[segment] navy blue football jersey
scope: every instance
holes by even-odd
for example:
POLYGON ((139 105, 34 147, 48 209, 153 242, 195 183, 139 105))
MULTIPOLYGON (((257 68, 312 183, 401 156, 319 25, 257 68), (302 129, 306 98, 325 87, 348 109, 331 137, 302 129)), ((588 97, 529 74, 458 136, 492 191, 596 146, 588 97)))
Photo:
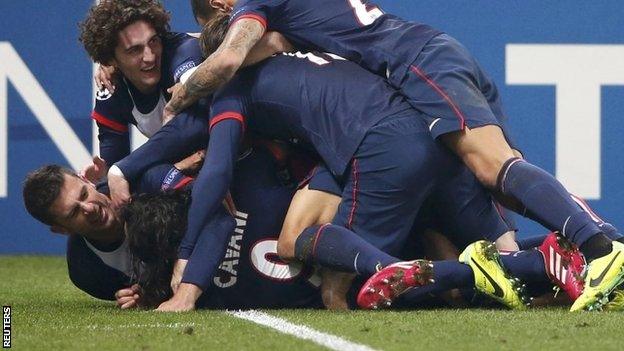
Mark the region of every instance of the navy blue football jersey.
MULTIPOLYGON (((280 260, 277 254, 277 242, 283 221, 295 190, 295 186, 283 186, 276 172, 276 160, 265 150, 256 150, 237 163, 235 175, 231 190, 237 211, 235 215, 236 225, 234 231, 229 234, 225 255, 197 305, 204 308, 226 309, 323 307, 319 290, 320 279, 312 269, 298 264, 288 264, 280 260)), ((212 236, 219 235, 215 233, 208 233, 212 236)))
POLYGON ((415 113, 404 98, 381 77, 371 74, 356 64, 331 55, 310 53, 290 53, 276 56, 254 66, 241 70, 233 80, 215 94, 211 108, 210 139, 206 158, 193 189, 194 196, 199 196, 204 201, 191 203, 187 232, 180 247, 180 256, 185 259, 194 248, 203 226, 220 205, 230 184, 241 138, 245 129, 264 138, 281 140, 313 146, 335 176, 342 176, 359 145, 370 128, 385 118, 415 113))
POLYGON ((239 0, 232 11, 230 23, 242 18, 256 19, 269 30, 279 32, 301 49, 330 52, 346 58, 379 75, 389 78, 395 86, 399 87, 399 81, 426 43, 441 32, 425 24, 406 21, 393 15, 384 13, 382 9, 371 1, 364 0, 239 0))
POLYGON ((334 55, 313 52, 307 53, 298 52, 281 54, 267 60, 258 65, 241 70, 229 84, 215 94, 211 108, 210 128, 212 133, 216 125, 227 119, 236 119, 243 123, 243 128, 268 139, 284 140, 313 147, 323 159, 333 174, 339 176, 343 173, 364 136, 370 128, 386 117, 413 111, 402 95, 388 85, 384 79, 369 73, 357 65, 334 55))
POLYGON ((158 90, 154 94, 145 95, 138 91, 129 81, 122 77, 118 81, 115 91, 112 95, 105 88, 97 92, 95 106, 91 117, 97 122, 99 130, 100 155, 110 166, 130 153, 129 125, 135 125, 145 136, 150 137, 162 127, 162 114, 169 94, 165 90, 191 74, 195 67, 201 63, 203 59, 198 41, 195 37, 184 33, 169 33, 162 38, 163 48, 161 67, 161 79, 158 90))

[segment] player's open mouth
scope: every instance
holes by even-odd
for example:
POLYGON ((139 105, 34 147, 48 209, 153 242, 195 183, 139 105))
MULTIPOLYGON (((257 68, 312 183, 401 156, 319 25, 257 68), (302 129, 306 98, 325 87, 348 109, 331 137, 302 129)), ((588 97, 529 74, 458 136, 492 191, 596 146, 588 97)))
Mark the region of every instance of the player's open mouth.
POLYGON ((148 68, 143 68, 140 70, 144 73, 148 73, 150 74, 154 73, 157 73, 158 70, 156 65, 153 66, 148 68))
POLYGON ((108 214, 104 207, 105 206, 99 205, 98 208, 97 213, 93 216, 91 222, 95 225, 102 225, 108 222, 108 214))

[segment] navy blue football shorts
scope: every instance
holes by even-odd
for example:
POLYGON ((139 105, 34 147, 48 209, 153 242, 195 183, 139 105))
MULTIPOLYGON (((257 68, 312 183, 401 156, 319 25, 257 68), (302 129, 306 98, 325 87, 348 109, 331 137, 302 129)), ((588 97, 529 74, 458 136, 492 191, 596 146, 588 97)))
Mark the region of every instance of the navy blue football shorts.
POLYGON ((466 126, 471 129, 487 125, 495 125, 501 128, 508 142, 512 148, 517 149, 510 139, 499 93, 495 84, 485 73, 475 59, 462 44, 447 34, 440 34, 430 40, 413 63, 404 68, 406 73, 401 76, 389 76, 391 82, 400 89, 413 107, 422 112, 431 133, 434 138, 447 133, 463 130, 466 126))
POLYGON ((342 195, 343 190, 338 182, 327 168, 324 163, 319 163, 317 166, 313 167, 309 174, 298 184, 298 189, 302 189, 306 186, 312 190, 322 191, 328 193, 338 196, 342 195))
POLYGON ((442 233, 451 237, 453 242, 460 247, 481 239, 495 240, 510 229, 496 208, 489 193, 463 164, 440 143, 432 139, 422 118, 415 118, 415 113, 385 119, 372 128, 365 137, 357 151, 346 174, 342 194, 342 199, 333 223, 350 229, 378 248, 392 255, 401 254, 418 216, 424 204, 430 204, 434 210, 435 225, 442 233))

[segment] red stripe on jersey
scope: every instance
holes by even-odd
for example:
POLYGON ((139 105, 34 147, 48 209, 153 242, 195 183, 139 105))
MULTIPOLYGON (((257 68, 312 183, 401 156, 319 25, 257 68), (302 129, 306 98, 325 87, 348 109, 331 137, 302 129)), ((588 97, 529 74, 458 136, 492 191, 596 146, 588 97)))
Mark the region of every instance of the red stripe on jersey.
POLYGON ((194 178, 186 176, 178 183, 173 187, 174 190, 181 189, 192 181, 194 180, 194 178))
POLYGON ((237 120, 241 123, 243 131, 244 134, 245 132, 245 119, 242 114, 235 112, 231 111, 227 111, 217 115, 213 118, 211 119, 209 127, 209 130, 212 130, 215 125, 224 120, 231 119, 237 120))
POLYGON ((250 19, 258 21, 263 27, 265 31, 267 28, 267 22, 265 18, 259 15, 251 13, 247 13, 249 14, 244 14, 236 18, 235 21, 230 24, 230 27, 234 25, 237 22, 242 19, 250 19))
POLYGON ((112 120, 100 114, 95 111, 93 111, 91 115, 91 117, 99 123, 116 131, 119 132, 123 133, 128 132, 128 126, 112 120))

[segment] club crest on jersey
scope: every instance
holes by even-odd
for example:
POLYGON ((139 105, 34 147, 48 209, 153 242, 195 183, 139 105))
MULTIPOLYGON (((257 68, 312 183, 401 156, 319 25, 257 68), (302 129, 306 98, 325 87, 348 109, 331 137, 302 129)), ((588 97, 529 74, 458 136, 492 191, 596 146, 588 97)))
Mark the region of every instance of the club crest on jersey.
POLYGON ((108 89, 104 87, 105 88, 99 89, 96 93, 96 99, 100 101, 108 100, 112 95, 108 89))

